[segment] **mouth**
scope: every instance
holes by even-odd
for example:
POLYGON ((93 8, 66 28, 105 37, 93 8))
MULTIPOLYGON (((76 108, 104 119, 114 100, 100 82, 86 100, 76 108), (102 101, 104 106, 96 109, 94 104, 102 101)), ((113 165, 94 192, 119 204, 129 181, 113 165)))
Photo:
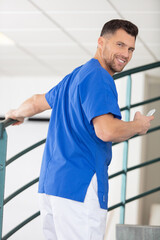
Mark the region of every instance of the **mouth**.
POLYGON ((118 63, 120 63, 122 65, 126 64, 126 60, 118 58, 117 59, 118 63))

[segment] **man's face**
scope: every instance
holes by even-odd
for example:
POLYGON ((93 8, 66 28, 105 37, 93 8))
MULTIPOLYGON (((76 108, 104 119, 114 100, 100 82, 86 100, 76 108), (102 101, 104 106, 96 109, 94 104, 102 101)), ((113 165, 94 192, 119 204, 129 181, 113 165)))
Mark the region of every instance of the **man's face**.
POLYGON ((114 34, 107 35, 103 37, 101 37, 102 42, 101 47, 101 56, 104 67, 112 76, 115 72, 121 72, 123 69, 131 59, 132 57, 133 52, 135 48, 135 37, 130 35, 122 29, 118 29, 114 34))

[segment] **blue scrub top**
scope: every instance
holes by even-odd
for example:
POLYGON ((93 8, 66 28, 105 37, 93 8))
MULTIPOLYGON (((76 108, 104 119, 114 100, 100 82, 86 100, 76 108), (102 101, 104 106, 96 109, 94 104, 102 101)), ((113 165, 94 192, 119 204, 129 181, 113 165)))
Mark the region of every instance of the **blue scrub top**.
POLYGON ((121 115, 118 103, 118 98, 115 84, 113 79, 107 71, 101 67, 99 61, 93 58, 85 64, 77 68, 63 79, 59 84, 54 87, 45 95, 47 101, 52 109, 47 138, 44 151, 39 183, 39 192, 83 202, 90 182, 92 177, 96 172, 98 185, 98 195, 100 207, 107 210, 108 204, 108 167, 110 163, 112 155, 112 142, 104 142, 96 136, 92 122, 93 118, 100 115, 111 113, 117 118, 121 119, 121 115))

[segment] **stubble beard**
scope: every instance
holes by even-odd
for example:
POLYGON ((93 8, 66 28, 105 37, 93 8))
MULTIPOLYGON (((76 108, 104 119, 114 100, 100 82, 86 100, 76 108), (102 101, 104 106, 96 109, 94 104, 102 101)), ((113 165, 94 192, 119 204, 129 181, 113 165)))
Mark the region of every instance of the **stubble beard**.
POLYGON ((108 69, 114 74, 117 72, 121 72, 124 68, 126 65, 125 65, 121 67, 117 67, 115 61, 114 63, 114 59, 110 61, 104 58, 104 62, 106 67, 106 69, 108 69))

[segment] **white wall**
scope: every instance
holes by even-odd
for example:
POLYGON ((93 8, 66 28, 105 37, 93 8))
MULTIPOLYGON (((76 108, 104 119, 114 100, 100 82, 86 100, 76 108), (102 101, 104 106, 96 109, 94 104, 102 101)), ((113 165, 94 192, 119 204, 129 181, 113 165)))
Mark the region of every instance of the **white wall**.
MULTIPOLYGON (((38 78, 32 77, 1 77, 0 80, 1 84, 0 103, 0 115, 3 115, 9 109, 15 108, 19 106, 19 104, 25 100, 27 98, 31 97, 33 94, 38 93, 44 93, 54 86, 61 80, 61 79, 60 75, 56 77, 36 77, 38 78)), ((45 116, 46 112, 41 115, 45 116)))
MULTIPOLYGON (((51 79, 47 78, 15 78, 2 78, 1 81, 2 92, 0 96, 0 115, 3 115, 8 109, 18 107, 21 102, 35 93, 42 93, 47 91, 58 82, 60 81, 60 77, 51 79)), ((6 174, 6 184, 5 197, 6 197, 27 182, 36 178, 39 174, 41 161, 44 145, 22 157, 7 167, 6 174)), ((4 223, 3 234, 5 234, 20 222, 31 215, 38 210, 37 183, 32 188, 26 191, 10 202, 5 206, 4 213, 4 223)), ((38 123, 26 121, 23 125, 16 127, 11 127, 7 128, 8 138, 8 148, 7 157, 9 158, 26 147, 46 137, 47 131, 48 123, 38 123)), ((10 238, 11 240, 32 239, 43 239, 40 223, 40 218, 36 218, 33 222, 26 225, 23 229, 19 231, 10 238)), ((140 73, 133 75, 132 96, 131 104, 144 100, 145 97, 144 92, 146 81, 145 75, 140 73)), ((129 159, 128 166, 132 166, 141 162, 142 150, 142 145, 145 152, 145 147, 142 143, 143 137, 139 137, 129 141, 129 159)), ((129 198, 140 193, 141 190, 140 183, 141 170, 135 170, 127 175, 127 198, 129 198)), ((123 150, 123 143, 122 143, 113 147, 113 157, 111 165, 110 164, 109 174, 122 170, 123 150)), ((120 202, 121 184, 121 175, 110 181, 109 206, 113 205, 120 202)), ((106 233, 106 240, 115 240, 115 224, 119 222, 119 209, 116 209, 108 214, 106 233)), ((139 201, 137 201, 127 205, 126 210, 126 218, 125 223, 132 224, 137 224, 139 220, 139 201)), ((120 80, 116 80, 116 83, 119 94, 119 101, 120 107, 125 107, 126 85, 127 77, 120 80)), ((133 118, 135 111, 139 110, 146 115, 146 108, 138 107, 131 111, 131 120, 133 118)), ((44 113, 40 116, 50 116, 49 112, 44 113)), ((123 120, 126 118, 123 112, 123 120)))

